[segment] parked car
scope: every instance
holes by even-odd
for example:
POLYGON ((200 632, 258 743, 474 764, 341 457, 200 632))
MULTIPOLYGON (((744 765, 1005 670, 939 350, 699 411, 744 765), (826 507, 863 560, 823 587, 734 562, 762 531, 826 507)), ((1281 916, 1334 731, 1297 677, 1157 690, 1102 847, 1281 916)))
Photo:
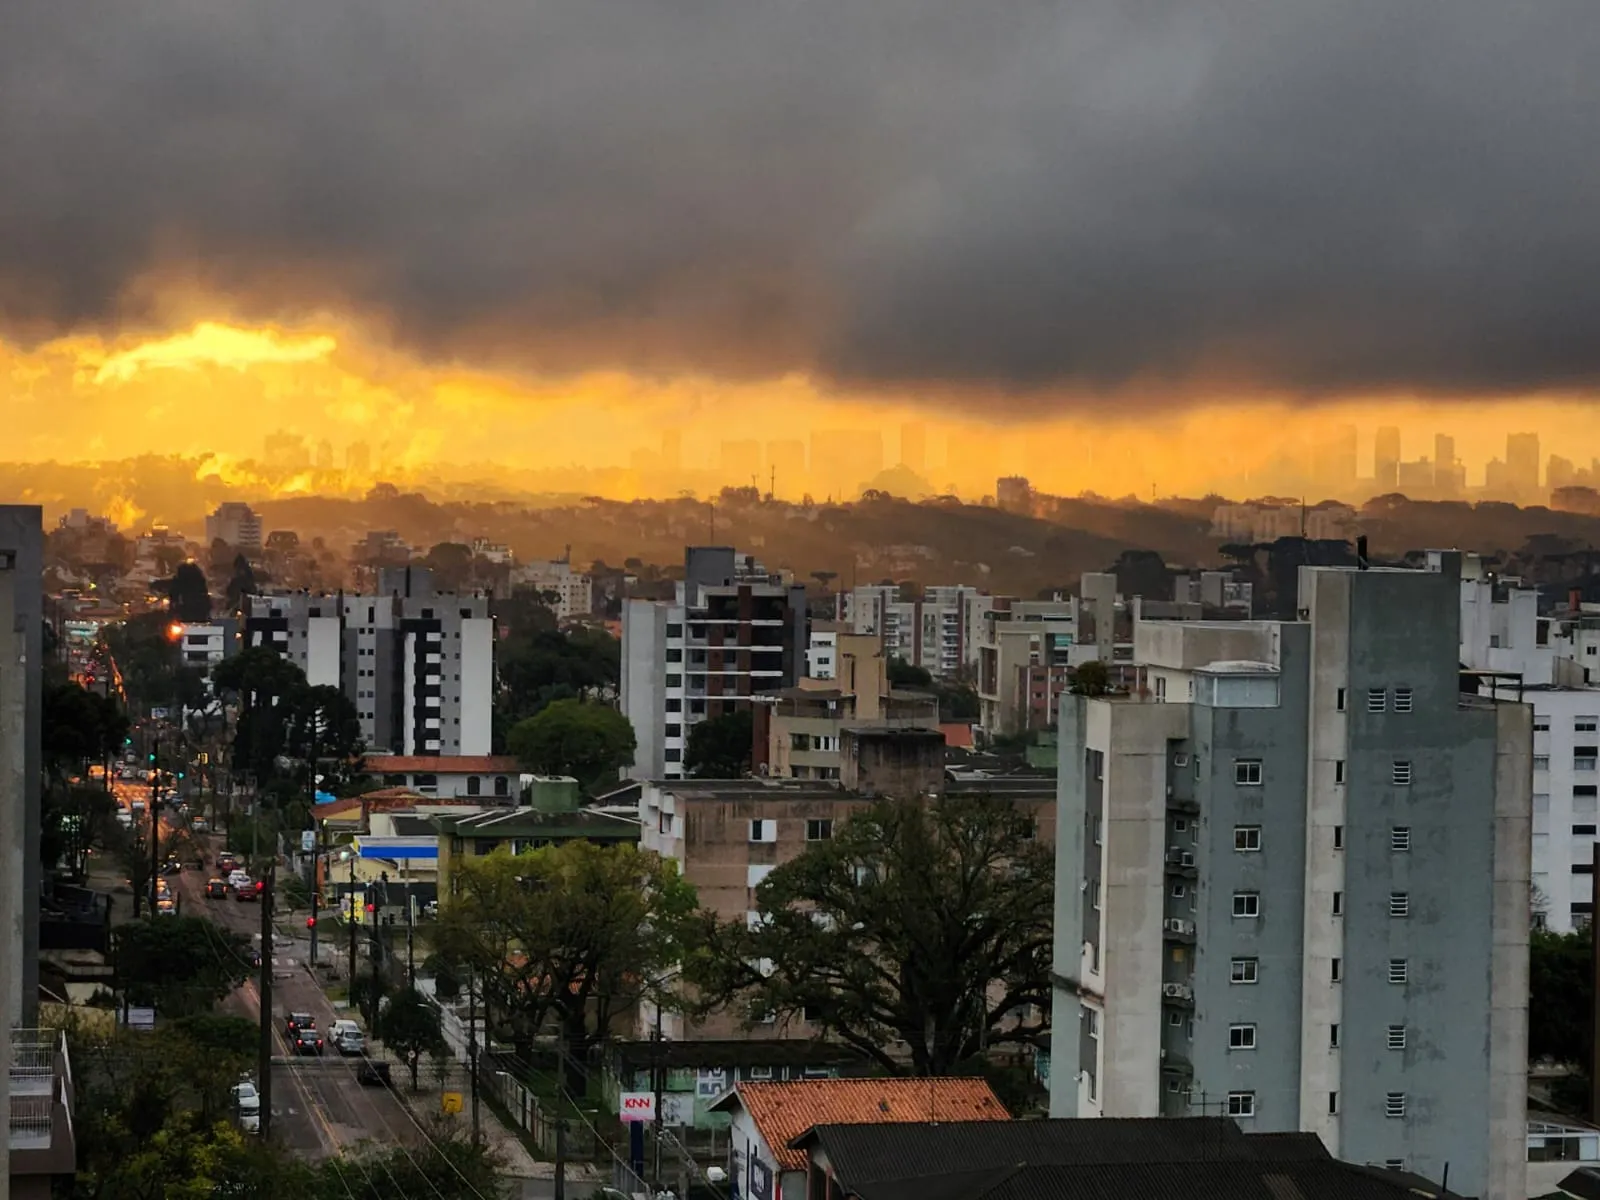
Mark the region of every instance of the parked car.
POLYGON ((236 902, 254 902, 258 900, 260 885, 250 880, 246 878, 233 884, 234 895, 236 902))
POLYGON ((329 1040, 341 1055, 348 1056, 362 1054, 365 1048, 365 1040, 363 1032, 354 1020, 346 1019, 334 1020, 329 1033, 329 1040))
POLYGON ((296 1029, 291 1049, 295 1055, 307 1055, 320 1056, 323 1051, 324 1042, 322 1038, 314 1027, 296 1029))
POLYGON ((219 854, 216 865, 219 872, 226 873, 236 870, 239 866, 238 858, 233 852, 225 850, 219 854))
POLYGON ((207 833, 210 829, 209 823, 205 817, 195 817, 190 824, 194 833, 207 833))
POLYGON ((230 887, 237 887, 241 882, 246 883, 250 882, 249 872, 237 867, 228 870, 228 882, 230 887))
POLYGON ((357 1070, 357 1083, 363 1086, 391 1086, 391 1064, 386 1061, 379 1061, 363 1058, 357 1070))
POLYGON ((225 898, 229 887, 224 879, 213 877, 206 882, 205 894, 208 899, 225 898))
POLYGON ((303 1011, 291 1011, 285 1019, 285 1031, 287 1035, 293 1035, 302 1029, 310 1029, 315 1030, 317 1025, 315 1018, 311 1013, 303 1011))
POLYGON ((260 1096, 253 1081, 245 1078, 232 1088, 232 1100, 242 1128, 247 1132, 260 1132, 260 1096))

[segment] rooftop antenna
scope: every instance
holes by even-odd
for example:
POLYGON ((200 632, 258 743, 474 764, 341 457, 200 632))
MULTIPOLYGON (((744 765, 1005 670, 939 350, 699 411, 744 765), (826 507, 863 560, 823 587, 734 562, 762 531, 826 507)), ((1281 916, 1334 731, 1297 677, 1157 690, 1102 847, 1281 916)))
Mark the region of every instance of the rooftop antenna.
POLYGON ((770 502, 775 499, 775 485, 776 469, 774 464, 769 469, 769 490, 767 499, 770 502))
POLYGON ((714 545, 716 540, 715 529, 715 502, 714 497, 708 500, 709 520, 709 540, 710 544, 714 545))

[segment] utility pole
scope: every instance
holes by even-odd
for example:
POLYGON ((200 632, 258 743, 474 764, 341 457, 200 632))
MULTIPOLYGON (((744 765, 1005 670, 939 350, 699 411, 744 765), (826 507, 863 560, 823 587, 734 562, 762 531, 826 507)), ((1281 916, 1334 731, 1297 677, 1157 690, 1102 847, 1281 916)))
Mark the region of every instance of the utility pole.
POLYGON ((652 1036, 652 1084, 654 1092, 654 1165, 652 1184, 658 1191, 661 1187, 662 1171, 662 1145, 663 1123, 662 1099, 664 1068, 662 1062, 663 1043, 662 1034, 661 999, 658 994, 655 1004, 654 1025, 652 1036))
POLYGON ((414 900, 408 884, 406 891, 407 973, 408 986, 415 989, 414 939, 414 900))
POLYGON ((565 1070, 566 1048, 565 1030, 564 1026, 557 1034, 557 1072, 558 1092, 556 1100, 554 1175, 553 1200, 565 1200, 566 1136, 567 1122, 565 1118, 565 1070))
POLYGON ((259 897, 261 950, 258 988, 260 1001, 257 1087, 260 1099, 260 1136, 264 1140, 268 1137, 272 1111, 271 1093, 272 1087, 271 1059, 272 1055, 272 917, 276 864, 275 857, 261 884, 259 897))
POLYGON ((355 891, 355 858, 353 850, 349 862, 349 880, 347 924, 349 945, 348 972, 348 982, 353 987, 355 981, 356 963, 356 937, 357 903, 355 891))
MULTIPOLYGON (((469 1009, 469 1081, 471 1104, 471 1123, 473 1144, 478 1145, 480 1140, 478 1077, 478 1046, 476 1034, 477 1016, 476 1002, 475 971, 469 967, 468 989, 469 1009)), ((562 1200, 558 1181, 557 1200, 562 1200)), ((560 1180, 560 1169, 558 1165, 556 1179, 560 1180)))
POLYGON ((160 804, 160 737, 154 741, 151 757, 150 837, 151 845, 151 865, 149 885, 149 913, 152 918, 157 915, 157 905, 159 870, 160 830, 159 816, 160 804))
POLYGON ((320 843, 313 841, 311 893, 310 902, 311 908, 309 926, 310 935, 309 958, 310 965, 316 967, 318 958, 318 924, 320 903, 320 888, 322 884, 320 876, 320 843))

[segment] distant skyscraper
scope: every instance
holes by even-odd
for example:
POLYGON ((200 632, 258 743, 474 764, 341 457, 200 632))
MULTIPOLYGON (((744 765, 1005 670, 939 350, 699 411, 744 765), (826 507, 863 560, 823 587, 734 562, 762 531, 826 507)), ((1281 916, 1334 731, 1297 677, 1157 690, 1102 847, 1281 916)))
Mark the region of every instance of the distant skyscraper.
POLYGON ((278 431, 265 436, 264 443, 264 456, 266 464, 271 467, 284 470, 303 470, 311 466, 311 455, 302 436, 288 431, 278 431))
POLYGON ((681 444, 681 433, 676 430, 668 430, 663 433, 661 439, 661 465, 664 469, 674 471, 680 469, 682 461, 681 444))
POLYGON ((1342 425, 1333 430, 1328 438, 1317 446, 1313 456, 1313 481, 1320 488, 1340 495, 1348 491, 1354 486, 1357 473, 1357 431, 1353 425, 1342 425))
POLYGON ((1454 496, 1464 490, 1464 472, 1456 458, 1454 437, 1444 434, 1435 434, 1434 475, 1435 491, 1441 496, 1454 496))
POLYGON ((926 468, 926 426, 919 422, 906 422, 900 427, 900 463, 914 471, 921 472, 926 468))
POLYGON ((1375 437, 1374 460, 1374 484, 1380 492, 1394 490, 1398 485, 1398 473, 1401 450, 1400 430, 1396 427, 1387 426, 1378 428, 1375 437))
POLYGON ((1547 485, 1552 489, 1569 486, 1576 481, 1576 468, 1573 462, 1561 456, 1552 454, 1548 460, 1546 475, 1547 485))
POLYGON ((815 483, 835 497, 853 497, 883 469, 883 446, 881 433, 875 430, 816 430, 811 434, 810 474, 815 483))
POLYGON ((328 440, 324 439, 319 441, 316 447, 314 465, 318 470, 331 470, 334 464, 334 454, 332 445, 328 440))
POLYGON ((1537 433, 1514 433, 1507 436, 1506 463, 1510 486, 1520 496, 1532 497, 1539 489, 1541 461, 1539 437, 1537 433))

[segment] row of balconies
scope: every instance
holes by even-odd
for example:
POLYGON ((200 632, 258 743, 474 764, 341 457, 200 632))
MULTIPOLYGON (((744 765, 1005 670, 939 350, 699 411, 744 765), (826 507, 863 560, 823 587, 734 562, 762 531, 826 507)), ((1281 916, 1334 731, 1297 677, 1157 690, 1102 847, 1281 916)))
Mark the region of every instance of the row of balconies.
POLYGON ((46 1029, 19 1029, 11 1031, 10 1100, 8 1139, 11 1178, 34 1176, 71 1175, 76 1171, 76 1153, 72 1114, 74 1095, 65 1035, 58 1031, 46 1029))

